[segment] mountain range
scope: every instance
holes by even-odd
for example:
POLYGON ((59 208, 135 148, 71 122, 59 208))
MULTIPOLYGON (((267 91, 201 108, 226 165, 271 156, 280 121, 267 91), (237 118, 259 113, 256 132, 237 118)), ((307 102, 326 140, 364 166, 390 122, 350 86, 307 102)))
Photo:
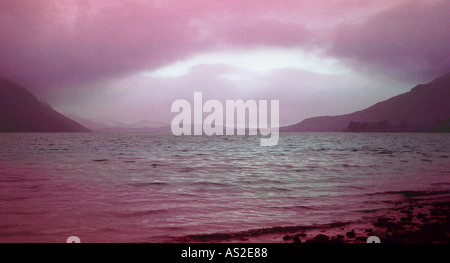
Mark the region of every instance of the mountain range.
MULTIPOLYGON (((405 132, 450 131, 450 73, 427 84, 418 85, 408 92, 378 103, 366 109, 348 114, 336 116, 325 116, 310 118, 293 125, 279 128, 281 132, 405 132)), ((126 124, 118 122, 104 121, 97 122, 85 119, 74 114, 66 116, 56 111, 49 105, 40 101, 31 93, 23 87, 5 79, 0 79, 0 132, 88 132, 92 130, 99 132, 170 132, 170 125, 161 122, 143 121, 133 124, 126 124)))
POLYGON ((143 120, 130 124, 116 121, 106 120, 89 120, 85 118, 79 116, 75 114, 67 114, 68 117, 86 127, 91 130, 96 132, 111 133, 121 132, 138 133, 148 133, 171 132, 170 125, 163 122, 143 120))

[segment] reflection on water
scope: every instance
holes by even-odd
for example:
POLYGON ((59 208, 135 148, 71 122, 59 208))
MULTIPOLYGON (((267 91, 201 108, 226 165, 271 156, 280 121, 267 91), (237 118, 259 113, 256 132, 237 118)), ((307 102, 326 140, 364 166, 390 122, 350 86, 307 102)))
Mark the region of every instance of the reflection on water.
POLYGON ((0 242, 14 241, 37 242, 64 242, 70 236, 78 236, 86 242, 165 242, 184 235, 236 231, 286 225, 309 225, 315 223, 328 223, 362 218, 367 212, 392 206, 405 192, 431 189, 446 191, 450 190, 450 138, 448 134, 395 134, 302 133, 298 134, 283 134, 277 147, 260 147, 258 138, 250 136, 216 137, 199 136, 177 137, 170 134, 0 134, 0 242))

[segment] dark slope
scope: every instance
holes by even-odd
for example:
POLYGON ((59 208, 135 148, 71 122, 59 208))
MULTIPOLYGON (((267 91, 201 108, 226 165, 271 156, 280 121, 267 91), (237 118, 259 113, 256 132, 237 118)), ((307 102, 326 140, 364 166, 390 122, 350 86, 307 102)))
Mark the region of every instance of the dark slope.
POLYGON ((0 132, 88 132, 89 130, 81 125, 54 110, 48 105, 40 102, 37 98, 24 88, 10 81, 4 79, 0 79, 0 132))
POLYGON ((300 123, 291 126, 280 128, 284 132, 313 132, 354 131, 425 131, 438 130, 449 125, 450 115, 450 73, 425 85, 418 85, 409 92, 397 96, 385 101, 376 104, 364 110, 345 115, 335 116, 324 116, 307 119, 300 123))

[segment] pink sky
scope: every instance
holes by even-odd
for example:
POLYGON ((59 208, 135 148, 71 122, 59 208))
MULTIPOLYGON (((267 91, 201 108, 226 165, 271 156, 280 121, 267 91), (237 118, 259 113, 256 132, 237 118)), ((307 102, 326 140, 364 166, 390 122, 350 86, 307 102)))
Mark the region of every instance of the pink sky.
POLYGON ((428 81, 450 71, 450 2, 444 0, 398 1, 316 0, 280 1, 264 0, 190 1, 44 0, 25 1, 1 0, 0 5, 0 76, 23 85, 60 111, 77 114, 92 119, 105 119, 129 122, 150 120, 170 122, 173 116, 170 112, 171 103, 178 99, 192 99, 194 91, 202 91, 207 99, 280 99, 281 123, 291 124, 316 115, 332 115, 346 113, 364 108, 376 102, 406 91, 416 84, 428 81))

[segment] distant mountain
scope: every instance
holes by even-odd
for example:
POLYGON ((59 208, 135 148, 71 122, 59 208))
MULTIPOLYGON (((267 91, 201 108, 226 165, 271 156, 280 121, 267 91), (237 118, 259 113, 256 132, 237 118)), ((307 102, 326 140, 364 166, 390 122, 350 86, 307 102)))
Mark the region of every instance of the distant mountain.
POLYGON ((122 133, 152 133, 169 132, 171 131, 170 124, 160 122, 143 120, 136 123, 130 124, 114 121, 105 120, 101 121, 96 121, 86 119, 75 114, 67 114, 67 116, 84 126, 96 132, 115 133, 113 132, 122 133))
POLYGON ((297 124, 290 126, 281 128, 281 132, 323 132, 346 131, 365 132, 388 131, 449 131, 450 123, 450 73, 425 85, 418 85, 409 92, 397 96, 385 101, 376 104, 364 110, 345 115, 335 116, 324 116, 307 119, 297 124))
POLYGON ((64 114, 68 117, 87 128, 93 131, 95 131, 101 129, 109 128, 112 127, 108 124, 104 122, 96 121, 92 121, 85 118, 79 116, 75 114, 64 114))
POLYGON ((95 130, 95 132, 106 133, 166 133, 171 132, 171 127, 169 126, 165 126, 167 127, 153 128, 142 128, 122 127, 114 127, 101 129, 95 130))
POLYGON ((37 98, 24 88, 8 80, 0 79, 0 132, 88 132, 90 130, 52 109, 50 105, 40 102, 37 98))
POLYGON ((161 128, 170 126, 170 124, 162 122, 154 121, 142 120, 138 122, 130 125, 130 127, 137 128, 161 128))

